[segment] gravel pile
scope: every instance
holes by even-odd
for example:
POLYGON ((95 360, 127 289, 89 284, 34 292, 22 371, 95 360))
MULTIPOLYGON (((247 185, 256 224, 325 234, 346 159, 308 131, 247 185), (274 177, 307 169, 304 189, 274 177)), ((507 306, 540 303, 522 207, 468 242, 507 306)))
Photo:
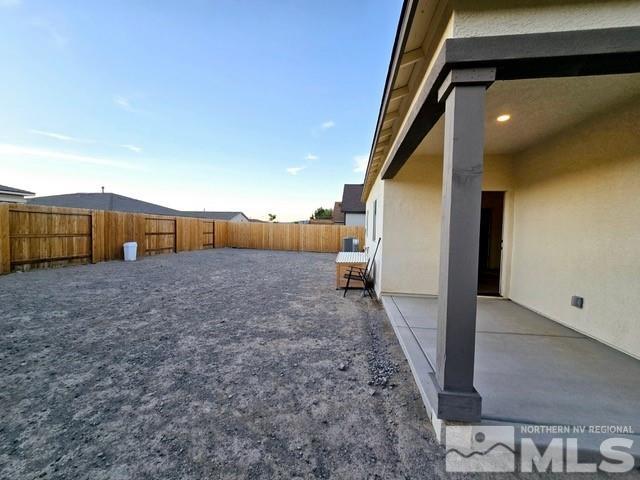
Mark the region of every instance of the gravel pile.
POLYGON ((376 387, 388 388, 386 387, 394 388, 397 384, 391 383, 392 377, 398 372, 399 366, 397 362, 391 360, 388 350, 385 343, 382 339, 380 329, 374 322, 370 321, 369 326, 369 338, 370 342, 369 349, 367 353, 367 359, 370 375, 368 385, 376 387))

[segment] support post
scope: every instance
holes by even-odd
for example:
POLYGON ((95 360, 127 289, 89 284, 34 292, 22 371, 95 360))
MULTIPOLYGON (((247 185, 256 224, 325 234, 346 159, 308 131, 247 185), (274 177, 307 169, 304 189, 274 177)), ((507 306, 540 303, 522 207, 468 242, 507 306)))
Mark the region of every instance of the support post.
POLYGON ((445 121, 440 259, 436 369, 436 387, 438 391, 438 417, 445 420, 476 422, 481 418, 481 398, 474 386, 474 368, 480 216, 483 165, 485 94, 487 88, 495 78, 495 69, 488 69, 454 70, 450 72, 439 91, 439 101, 445 101, 445 121))

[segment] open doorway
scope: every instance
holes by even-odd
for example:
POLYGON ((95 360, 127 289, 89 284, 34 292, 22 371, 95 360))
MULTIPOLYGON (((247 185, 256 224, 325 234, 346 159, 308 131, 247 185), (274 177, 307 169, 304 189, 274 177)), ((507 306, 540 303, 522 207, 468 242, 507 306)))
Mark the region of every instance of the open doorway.
POLYGON ((500 278, 502 246, 503 215, 504 209, 504 192, 482 192, 480 235, 479 256, 478 281, 478 295, 485 295, 500 296, 500 278))

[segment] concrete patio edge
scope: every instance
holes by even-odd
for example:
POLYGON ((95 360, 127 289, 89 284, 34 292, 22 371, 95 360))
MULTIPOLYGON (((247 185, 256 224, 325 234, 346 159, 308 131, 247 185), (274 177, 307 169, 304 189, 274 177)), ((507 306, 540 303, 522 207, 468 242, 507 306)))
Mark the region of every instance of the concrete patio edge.
POLYGON ((437 404, 437 391, 431 379, 434 370, 426 355, 423 351, 397 306, 390 295, 382 295, 381 298, 385 311, 407 360, 418 389, 420 393, 428 415, 434 429, 437 439, 440 443, 444 443, 444 429, 446 425, 445 421, 437 417, 435 407, 437 404))

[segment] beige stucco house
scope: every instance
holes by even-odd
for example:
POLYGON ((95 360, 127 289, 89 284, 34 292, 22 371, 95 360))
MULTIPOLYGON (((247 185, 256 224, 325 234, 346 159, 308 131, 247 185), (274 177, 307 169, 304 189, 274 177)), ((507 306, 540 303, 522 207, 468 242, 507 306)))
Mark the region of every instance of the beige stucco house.
MULTIPOLYGON (((426 356, 426 376, 415 359, 409 359, 433 420, 484 421, 492 396, 479 357, 486 358, 481 342, 493 331, 487 325, 502 319, 501 328, 524 328, 525 316, 558 331, 557 337, 579 338, 623 363, 614 367, 639 372, 640 346, 640 1, 536 1, 406 0, 401 16, 368 165, 363 196, 367 211, 367 244, 383 238, 376 264, 376 291, 382 299, 409 358, 413 341, 426 356), (432 338, 423 341, 411 324, 411 311, 417 320, 429 323, 421 331, 433 330, 432 338), (414 340, 403 340, 403 327, 412 332, 414 340), (498 310, 518 308, 510 315, 498 310)), ((506 352, 499 362, 503 369, 511 357, 506 352)), ((557 343, 564 355, 571 341, 557 343)), ((640 396, 640 384, 634 384, 632 395, 640 396)))

